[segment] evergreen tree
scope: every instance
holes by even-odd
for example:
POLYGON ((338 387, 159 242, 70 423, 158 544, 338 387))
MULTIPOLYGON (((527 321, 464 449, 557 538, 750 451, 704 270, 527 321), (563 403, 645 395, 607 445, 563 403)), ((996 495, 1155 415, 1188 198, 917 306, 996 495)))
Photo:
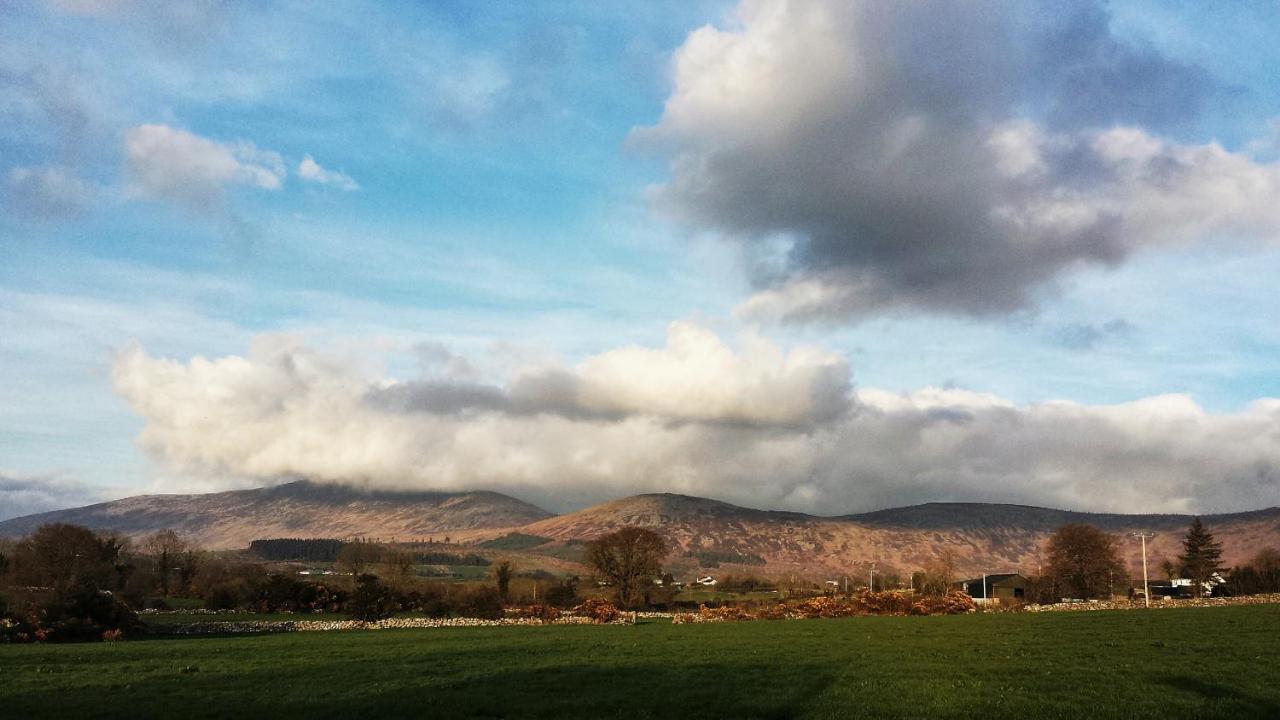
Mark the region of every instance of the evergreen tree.
POLYGON ((1182 543, 1185 551, 1179 557, 1184 575, 1195 582, 1194 590, 1197 597, 1203 593, 1203 585, 1215 574, 1225 569, 1221 564, 1222 546, 1204 526, 1199 516, 1192 518, 1194 519, 1182 543))
POLYGON ((514 572, 514 568, 511 562, 504 560, 497 565, 494 572, 495 576, 498 594, 502 601, 509 601, 510 595, 510 583, 514 572))

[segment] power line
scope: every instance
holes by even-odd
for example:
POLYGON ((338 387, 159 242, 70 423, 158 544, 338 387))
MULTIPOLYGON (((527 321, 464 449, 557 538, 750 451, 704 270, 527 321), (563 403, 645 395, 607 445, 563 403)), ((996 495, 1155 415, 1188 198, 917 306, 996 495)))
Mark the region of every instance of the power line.
POLYGON ((1134 531, 1129 533, 1130 537, 1140 538, 1142 543, 1142 557, 1144 588, 1144 595, 1145 607, 1150 608, 1150 598, 1147 563, 1146 540, 1155 536, 1155 532, 1145 531, 1134 531))

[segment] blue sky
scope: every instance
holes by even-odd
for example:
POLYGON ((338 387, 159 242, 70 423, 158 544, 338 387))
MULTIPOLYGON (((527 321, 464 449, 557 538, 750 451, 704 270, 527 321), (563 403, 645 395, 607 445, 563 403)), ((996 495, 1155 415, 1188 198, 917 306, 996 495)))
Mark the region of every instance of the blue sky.
MULTIPOLYGON (((1092 408, 1182 393, 1213 417, 1233 417, 1259 399, 1280 397, 1280 242, 1255 196, 1239 212, 1258 216, 1238 238, 1216 224, 1169 243, 1122 238, 1123 254, 1081 256, 1016 283, 1018 302, 949 290, 890 287, 873 306, 843 301, 800 318, 744 313, 747 299, 808 282, 847 291, 830 268, 858 267, 865 249, 826 250, 772 200, 692 201, 676 162, 727 157, 705 132, 736 131, 724 114, 684 122, 679 98, 694 83, 677 62, 705 25, 744 38, 766 23, 726 2, 591 3, 173 3, 165 9, 126 0, 31 2, 0 8, 0 449, 0 474, 29 494, 1 516, 125 490, 221 487, 263 481, 267 475, 225 456, 197 473, 170 441, 137 442, 149 422, 148 402, 112 386, 117 353, 139 347, 149 358, 246 357, 256 338, 284 335, 353 361, 368 382, 413 381, 423 342, 470 358, 480 382, 510 384, 514 365, 555 363, 568 368, 630 344, 662 348, 672 321, 689 321, 727 339, 758 333, 781 347, 818 346, 847 360, 852 386, 909 394, 927 386, 996 396, 1018 408, 1061 399, 1092 408), (793 255, 777 280, 759 257, 774 242, 793 255), (29 500, 38 482, 52 487, 40 501, 29 500)), ((1059 145, 1112 126, 1136 127, 1176 152, 1214 142, 1258 173, 1273 172, 1280 150, 1279 8, 1273 3, 1159 3, 1133 0, 1100 6, 1109 47, 1098 54, 1118 75, 1116 100, 1143 88, 1140 70, 1178 90, 1126 115, 1082 102, 1068 121, 1036 92, 999 107, 1061 135, 1059 145)), ((1086 503, 1089 493, 936 483, 918 468, 836 493, 840 510, 938 495, 1086 503)), ((828 496, 797 479, 775 493, 758 480, 687 487, 747 502, 810 510, 828 496)), ((488 484, 550 499, 559 486, 514 472, 488 484)), ((1206 507, 1211 490, 1178 489, 1167 507, 1206 507)), ((705 175, 692 179, 727 196, 747 186, 736 177, 705 175)), ((791 160, 738 158, 785 183, 791 160)), ((760 106, 763 126, 788 109, 786 87, 760 106)), ((1277 451, 1275 438, 1241 462, 1253 467, 1277 451)), ((1252 485, 1225 502, 1243 506, 1259 491, 1252 485)), ((566 485, 585 501, 590 478, 566 485)), ((646 489, 646 484, 620 480, 608 489, 646 489)), ((872 277, 878 284, 902 275, 893 268, 872 277)), ((1164 224, 1149 233, 1179 235, 1181 227, 1164 224)))

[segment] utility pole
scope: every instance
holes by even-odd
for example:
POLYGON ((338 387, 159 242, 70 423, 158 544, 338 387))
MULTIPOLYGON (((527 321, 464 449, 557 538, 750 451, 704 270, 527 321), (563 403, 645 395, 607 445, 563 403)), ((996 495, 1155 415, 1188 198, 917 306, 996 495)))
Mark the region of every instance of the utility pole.
POLYGON ((870 568, 869 585, 869 591, 874 592, 874 582, 875 568, 875 564, 873 561, 870 568))
POLYGON ((1135 531, 1128 534, 1132 537, 1140 538, 1142 543, 1142 557, 1145 607, 1150 608, 1150 600, 1148 576, 1146 545, 1146 540, 1155 536, 1155 533, 1147 531, 1135 531))

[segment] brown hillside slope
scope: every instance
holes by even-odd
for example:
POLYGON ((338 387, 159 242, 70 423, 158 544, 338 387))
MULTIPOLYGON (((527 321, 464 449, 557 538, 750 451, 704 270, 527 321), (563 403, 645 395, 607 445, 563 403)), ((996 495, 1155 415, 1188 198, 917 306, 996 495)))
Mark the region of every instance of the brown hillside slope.
MULTIPOLYGON (((1149 545, 1152 572, 1156 574, 1162 558, 1174 559, 1191 516, 1090 514, 1014 505, 954 503, 936 503, 833 518, 741 508, 717 501, 670 494, 634 496, 532 523, 519 531, 560 540, 589 539, 627 525, 653 528, 678 546, 672 557, 689 557, 688 562, 695 565, 698 550, 760 557, 766 565, 730 566, 726 569, 778 575, 794 573, 809 576, 863 573, 873 561, 880 567, 909 572, 951 549, 962 573, 1022 571, 1036 573, 1048 538, 1057 527, 1070 522, 1092 524, 1119 535, 1139 528, 1159 533, 1149 545)), ((1255 512, 1204 516, 1204 521, 1223 543, 1228 564, 1245 560, 1264 546, 1280 547, 1280 507, 1255 512)), ((1125 554, 1136 571, 1140 552, 1137 540, 1125 540, 1125 554)))
POLYGON ((244 548, 254 539, 278 537, 364 537, 406 540, 427 537, 453 531, 521 525, 551 516, 546 511, 519 500, 495 492, 370 492, 339 485, 316 484, 302 481, 269 488, 194 495, 151 495, 134 497, 72 509, 42 513, 0 522, 0 536, 24 536, 43 523, 66 522, 137 537, 171 527, 206 549, 244 548))

